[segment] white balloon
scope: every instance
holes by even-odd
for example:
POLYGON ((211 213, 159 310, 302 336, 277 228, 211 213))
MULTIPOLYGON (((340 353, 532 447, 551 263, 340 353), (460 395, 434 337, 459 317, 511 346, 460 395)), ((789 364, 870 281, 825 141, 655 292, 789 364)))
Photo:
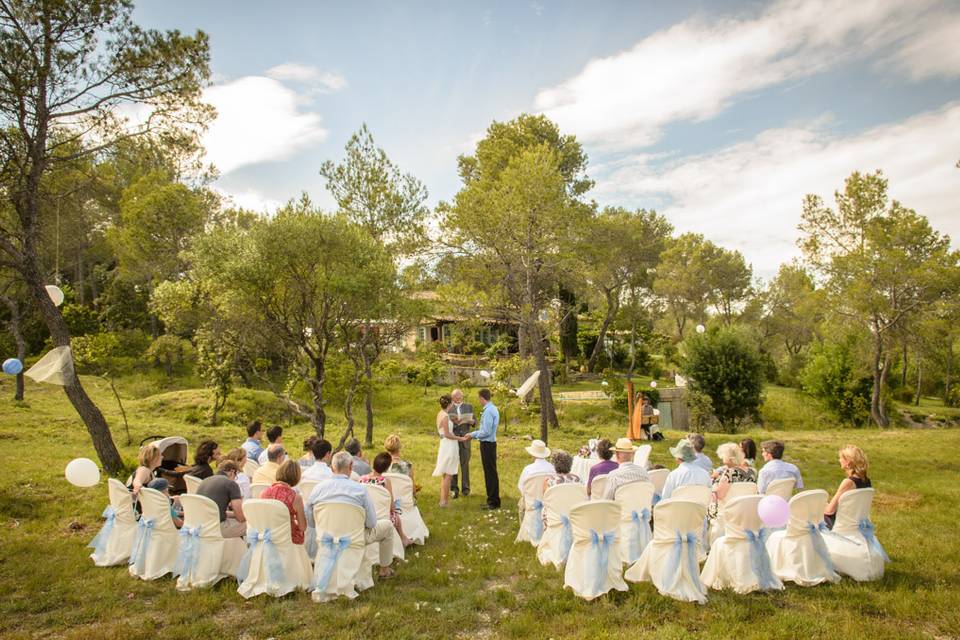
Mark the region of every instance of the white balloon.
POLYGON ((55 306, 59 307, 64 301, 64 293, 58 286, 54 285, 47 285, 45 288, 49 296, 53 302, 55 306))
POLYGON ((100 476, 99 469, 94 461, 86 458, 78 458, 73 460, 66 466, 65 473, 66 479, 72 484, 79 487, 90 487, 94 486, 99 482, 100 476))
POLYGON ((650 383, 650 387, 652 388, 656 388, 657 386, 657 382, 654 380, 653 379, 650 383))
POLYGON ((706 331, 706 327, 702 324, 698 324, 696 327, 696 331, 701 334, 702 334, 706 331))
POLYGON ((489 371, 485 370, 481 370, 479 373, 481 377, 485 379, 489 379, 492 375, 489 371))
POLYGON ((603 386, 608 386, 609 384, 609 382, 607 381, 602 381, 601 384, 603 386))

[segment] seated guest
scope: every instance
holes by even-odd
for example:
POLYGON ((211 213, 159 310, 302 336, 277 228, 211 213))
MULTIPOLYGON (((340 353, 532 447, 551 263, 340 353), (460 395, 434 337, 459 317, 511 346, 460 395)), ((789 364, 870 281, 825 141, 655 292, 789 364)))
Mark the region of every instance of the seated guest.
POLYGON ((280 465, 284 461, 286 454, 284 447, 280 444, 271 444, 267 450, 267 461, 257 469, 252 479, 252 484, 267 484, 272 485, 276 480, 276 475, 280 465))
POLYGON ((260 499, 271 499, 278 500, 286 506, 290 514, 291 526, 291 537, 294 544, 304 544, 304 535, 307 525, 302 496, 293 489, 301 480, 301 468, 298 462, 291 460, 285 460, 277 469, 275 482, 261 493, 260 499))
POLYGON ((156 445, 151 443, 141 447, 139 452, 138 459, 139 465, 135 471, 130 488, 135 498, 143 486, 161 491, 168 489, 168 482, 164 479, 155 477, 155 470, 160 467, 162 459, 161 453, 159 449, 156 445))
POLYGON ((205 440, 200 443, 195 453, 194 464, 188 472, 189 474, 201 479, 205 479, 211 477, 214 473, 210 463, 221 459, 221 454, 217 443, 211 440, 205 440))
POLYGON ((384 477, 383 473, 387 472, 391 464, 391 457, 389 453, 385 452, 379 454, 374 458, 371 473, 360 477, 358 481, 362 484, 371 484, 383 487, 390 493, 390 519, 402 541, 404 547, 410 546, 413 542, 404 533, 402 527, 402 523, 399 516, 402 511, 396 504, 396 499, 390 480, 384 477))
POLYGON ((246 451, 248 458, 256 462, 261 454, 265 449, 262 445, 262 436, 263 436, 261 420, 253 420, 247 427, 247 440, 243 443, 242 448, 246 451))
POLYGON ((544 484, 544 491, 553 486, 569 483, 578 483, 582 480, 578 475, 571 473, 573 458, 569 454, 562 450, 555 450, 552 455, 551 459, 553 464, 554 473, 545 477, 544 484))
POLYGON ((391 456, 392 462, 388 472, 403 474, 409 476, 414 487, 414 493, 418 490, 414 477, 413 463, 405 460, 400 457, 400 453, 402 445, 400 438, 397 434, 391 434, 385 439, 384 447, 391 456))
POLYGON ((824 513, 824 518, 829 528, 833 528, 837 509, 842 495, 851 490, 857 489, 872 488, 872 483, 868 476, 868 461, 864 452, 858 447, 854 445, 847 445, 839 450, 839 463, 846 476, 841 482, 836 492, 826 507, 824 513))
POLYGON ((246 450, 242 448, 238 448, 232 450, 225 455, 221 463, 226 460, 232 461, 235 465, 237 470, 235 480, 241 491, 242 499, 249 499, 251 496, 251 478, 243 471, 247 458, 246 450))
POLYGON ((313 510, 316 505, 326 502, 352 504, 362 507, 365 512, 365 543, 370 544, 377 543, 379 548, 380 577, 385 578, 394 575, 391 565, 393 558, 392 537, 394 530, 393 524, 388 519, 378 520, 375 507, 366 490, 357 482, 350 479, 353 468, 354 457, 346 451, 340 451, 332 457, 331 467, 334 474, 333 478, 316 486, 307 501, 307 510, 309 521, 313 523, 313 510))
POLYGON ((221 533, 224 538, 244 537, 246 531, 245 518, 242 507, 242 497, 236 478, 238 471, 236 464, 231 460, 224 460, 218 467, 218 473, 202 481, 199 486, 196 493, 208 498, 218 505, 221 533))
POLYGON ((761 443, 762 454, 765 462, 758 475, 758 493, 765 493, 767 487, 771 481, 783 478, 792 478, 796 480, 795 489, 803 489, 803 484, 800 472, 796 466, 781 459, 785 448, 783 442, 770 440, 761 443))
POLYGON ((702 434, 696 433, 688 433, 686 437, 692 444, 696 453, 696 457, 695 464, 705 469, 708 473, 713 474, 714 468, 711 460, 706 454, 702 453, 705 446, 705 440, 702 434))
POLYGON ((591 493, 592 483, 595 476, 608 474, 619 466, 616 462, 611 460, 614 453, 612 443, 607 439, 602 439, 597 442, 596 451, 601 461, 593 465, 590 470, 588 475, 587 490, 589 496, 591 493))
POLYGON ((744 455, 745 461, 750 467, 755 467, 755 465, 757 450, 756 444, 754 440, 750 438, 742 439, 739 444, 744 455))
POLYGON ((302 480, 308 480, 317 482, 331 478, 334 474, 328 465, 332 456, 332 446, 330 442, 324 439, 319 438, 315 438, 312 443, 312 455, 315 461, 312 465, 303 470, 302 480))
POLYGON ((667 477, 661 495, 662 500, 669 499, 676 488, 689 485, 696 485, 710 487, 712 482, 710 473, 696 463, 696 452, 692 443, 686 439, 681 439, 676 446, 669 449, 670 452, 678 462, 677 468, 670 472, 667 477))
POLYGON ((529 478, 536 476, 552 476, 556 474, 555 468, 547 459, 551 454, 551 450, 547 447, 543 441, 539 440, 533 440, 530 446, 525 448, 525 451, 534 458, 533 462, 525 466, 520 475, 518 481, 518 488, 522 497, 524 485, 529 478))
POLYGON ((303 454, 299 460, 299 464, 304 468, 307 468, 311 466, 315 463, 316 459, 312 452, 313 444, 315 441, 319 439, 316 435, 311 435, 303 441, 303 454))
MULTIPOLYGON (((283 428, 280 426, 274 426, 267 429, 266 433, 268 442, 268 446, 275 444, 283 444, 283 428)), ((266 452, 264 449, 259 455, 256 461, 263 466, 268 460, 266 452)))
POLYGON ((720 445, 717 450, 718 459, 724 464, 715 475, 712 485, 712 499, 708 509, 708 517, 715 518, 718 513, 719 506, 725 499, 731 483, 742 482, 756 482, 757 474, 755 470, 746 463, 743 451, 739 444, 731 442, 720 445))
POLYGON ((614 449, 617 461, 618 467, 609 473, 603 499, 610 500, 615 499, 616 491, 621 487, 634 482, 649 482, 649 477, 646 470, 632 461, 636 450, 629 438, 619 438, 614 449))
POLYGON ((353 470, 359 475, 366 475, 370 473, 372 468, 367 461, 363 458, 361 445, 358 439, 353 438, 345 444, 345 449, 353 458, 353 470))

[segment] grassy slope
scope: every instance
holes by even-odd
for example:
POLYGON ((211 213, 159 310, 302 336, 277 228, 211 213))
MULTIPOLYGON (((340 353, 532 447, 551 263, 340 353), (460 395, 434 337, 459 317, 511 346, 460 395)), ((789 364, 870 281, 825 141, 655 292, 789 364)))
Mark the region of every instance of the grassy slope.
MULTIPOLYGON (((830 637, 881 638, 951 637, 960 634, 960 549, 955 536, 955 507, 958 503, 956 450, 960 447, 960 432, 951 430, 879 431, 830 430, 818 412, 785 390, 770 390, 766 412, 772 431, 750 433, 758 440, 775 435, 789 442, 787 457, 799 463, 809 487, 834 488, 840 479, 834 451, 848 440, 860 443, 871 456, 874 481, 879 493, 874 513, 880 538, 894 560, 882 582, 860 585, 847 580, 838 585, 743 596, 713 592, 706 607, 681 603, 659 596, 650 584, 631 585, 630 591, 586 604, 562 589, 562 575, 537 564, 532 546, 514 544, 516 479, 525 460, 523 434, 535 432, 535 419, 515 406, 506 407, 507 430, 500 440, 500 466, 505 509, 492 515, 479 511, 480 496, 457 500, 449 510, 436 508, 437 482, 428 476, 435 458, 433 390, 426 399, 414 386, 386 390, 377 401, 384 409, 376 440, 397 429, 404 437, 406 458, 414 460, 424 492, 419 503, 432 533, 427 545, 416 549, 397 577, 349 602, 316 605, 304 593, 278 600, 264 596, 245 603, 228 580, 205 592, 178 594, 169 578, 146 584, 130 578, 124 568, 96 569, 84 546, 95 533, 106 498, 105 488, 73 489, 62 478, 63 467, 73 456, 94 456, 87 436, 58 388, 29 385, 26 404, 10 403, 11 383, 5 378, 0 386, 0 467, 9 471, 0 476, 0 608, 0 633, 3 637, 128 638, 145 634, 170 640, 183 638, 432 637, 620 637, 624 627, 653 638, 680 638, 699 631, 711 637, 760 638, 830 637), (797 430, 798 423, 822 430, 797 430)), ((134 396, 148 391, 141 381, 120 381, 135 442, 152 433, 185 435, 193 442, 210 435, 226 446, 241 442, 240 423, 212 428, 184 422, 204 401, 204 393, 187 390, 136 400, 134 396)), ((604 405, 577 403, 561 405, 562 428, 551 437, 551 444, 575 450, 588 436, 621 434, 623 421, 604 405)), ((85 383, 115 426, 121 424, 106 382, 88 378, 85 383)), ((238 421, 270 399, 265 395, 245 390, 227 412, 238 421)), ((287 443, 295 444, 309 433, 306 424, 290 427, 287 443)), ((482 494, 482 474, 475 448, 473 480, 475 494, 482 494)), ((654 462, 668 463, 667 442, 655 445, 654 462)), ((711 450, 727 438, 711 433, 707 439, 711 450)), ((118 443, 126 441, 119 426, 115 432, 118 443)), ((136 447, 121 447, 132 460, 136 447)), ((266 413, 280 412, 275 404, 266 413)))

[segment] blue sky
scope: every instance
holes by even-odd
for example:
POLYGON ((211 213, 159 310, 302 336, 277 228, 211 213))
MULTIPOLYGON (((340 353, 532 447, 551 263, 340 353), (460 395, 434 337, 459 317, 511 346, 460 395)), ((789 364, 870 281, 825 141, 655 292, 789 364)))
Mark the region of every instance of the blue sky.
POLYGON ((303 191, 329 205, 318 170, 322 160, 340 158, 344 142, 364 121, 393 160, 426 183, 433 204, 457 191, 456 156, 470 150, 492 120, 506 120, 522 112, 545 113, 584 143, 597 188, 589 195, 602 204, 658 208, 681 231, 699 231, 723 245, 741 250, 760 276, 770 277, 780 263, 795 255, 796 225, 805 193, 831 194, 851 171, 882 168, 891 180, 891 195, 928 216, 939 230, 960 237, 960 129, 960 5, 957 1, 829 0, 762 2, 358 2, 140 1, 134 16, 143 26, 207 31, 211 38, 213 82, 207 96, 221 114, 207 138, 208 156, 222 171, 217 187, 243 205, 267 210, 303 191))

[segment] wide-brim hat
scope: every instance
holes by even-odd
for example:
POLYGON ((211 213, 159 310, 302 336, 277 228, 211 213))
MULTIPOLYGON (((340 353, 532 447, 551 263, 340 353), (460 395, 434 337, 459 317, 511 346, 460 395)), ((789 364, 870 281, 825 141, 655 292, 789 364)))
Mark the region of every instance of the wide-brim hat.
POLYGON ((670 453, 677 459, 681 459, 685 462, 690 462, 696 459, 696 453, 691 442, 685 439, 680 439, 676 446, 669 449, 670 453))
POLYGON ((619 438, 616 442, 614 449, 617 452, 632 453, 636 451, 637 447, 633 445, 631 440, 625 437, 623 438, 619 438))
POLYGON ((524 448, 526 452, 533 457, 538 458, 546 458, 551 455, 551 451, 542 440, 534 440, 529 447, 524 448))

